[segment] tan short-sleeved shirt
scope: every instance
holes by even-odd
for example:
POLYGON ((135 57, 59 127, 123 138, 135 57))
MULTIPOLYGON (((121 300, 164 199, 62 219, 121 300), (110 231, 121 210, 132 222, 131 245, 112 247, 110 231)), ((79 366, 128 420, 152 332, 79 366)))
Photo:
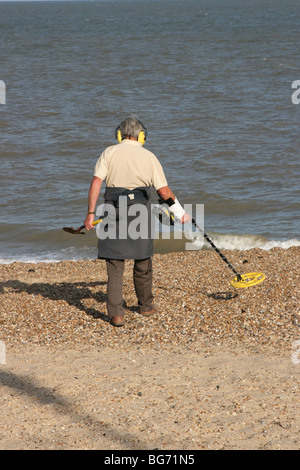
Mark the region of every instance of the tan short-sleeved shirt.
POLYGON ((162 167, 156 156, 151 152, 143 147, 139 142, 131 140, 124 140, 120 143, 109 147, 105 149, 97 161, 94 172, 94 176, 98 177, 105 181, 107 187, 120 187, 130 189, 143 186, 153 187, 157 190, 167 185, 167 181, 162 167))

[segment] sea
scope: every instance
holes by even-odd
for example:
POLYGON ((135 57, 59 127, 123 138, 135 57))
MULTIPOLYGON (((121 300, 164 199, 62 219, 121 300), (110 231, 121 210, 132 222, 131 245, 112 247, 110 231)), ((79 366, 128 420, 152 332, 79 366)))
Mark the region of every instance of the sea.
MULTIPOLYGON (((96 161, 107 146, 115 144, 115 129, 126 116, 134 114, 142 120, 148 131, 145 147, 155 154, 163 166, 168 183, 181 204, 204 207, 204 230, 220 250, 238 250, 284 248, 300 245, 300 0, 108 0, 104 1, 0 1, 0 263, 95 259, 97 255, 97 238, 95 229, 81 236, 63 232, 63 226, 79 227, 83 223, 87 209, 88 193, 96 161)), ((185 250, 185 244, 172 239, 168 241, 155 240, 155 253, 185 250)), ((200 249, 212 249, 207 243, 200 249)), ((157 202, 154 190, 153 203, 157 202)))

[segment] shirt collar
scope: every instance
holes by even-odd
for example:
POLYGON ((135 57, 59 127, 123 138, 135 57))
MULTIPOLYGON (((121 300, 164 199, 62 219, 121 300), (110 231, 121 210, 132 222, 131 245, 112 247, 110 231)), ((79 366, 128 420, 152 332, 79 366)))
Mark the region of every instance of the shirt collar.
POLYGON ((143 145, 140 142, 132 140, 126 139, 125 139, 121 141, 121 144, 127 144, 132 145, 139 146, 143 145))

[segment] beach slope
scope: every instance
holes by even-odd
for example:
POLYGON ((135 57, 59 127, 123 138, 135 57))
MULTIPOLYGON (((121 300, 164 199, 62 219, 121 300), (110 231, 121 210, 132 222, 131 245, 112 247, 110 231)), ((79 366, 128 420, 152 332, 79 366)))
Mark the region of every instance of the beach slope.
POLYGON ((238 272, 262 271, 266 276, 265 282, 246 289, 235 289, 229 284, 234 275, 213 251, 176 253, 154 256, 154 291, 157 313, 150 319, 139 316, 132 279, 132 262, 127 260, 124 277, 124 292, 126 323, 123 328, 113 328, 106 319, 106 276, 105 263, 99 260, 33 264, 15 263, 0 266, 0 339, 6 348, 5 363, 0 365, 0 449, 166 449, 185 450, 210 449, 299 449, 299 416, 300 342, 299 247, 286 249, 237 251, 223 252, 238 272))

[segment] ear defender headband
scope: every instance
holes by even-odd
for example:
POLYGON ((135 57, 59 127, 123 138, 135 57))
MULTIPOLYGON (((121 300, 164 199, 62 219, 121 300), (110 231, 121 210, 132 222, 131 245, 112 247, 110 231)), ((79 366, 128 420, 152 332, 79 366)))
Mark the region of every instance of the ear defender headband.
MULTIPOLYGON (((138 142, 142 144, 140 145, 144 145, 148 134, 147 130, 140 121, 139 121, 143 128, 143 130, 139 132, 138 138, 138 142)), ((122 142, 123 138, 121 133, 120 126, 118 126, 115 131, 115 136, 119 143, 122 142)))

